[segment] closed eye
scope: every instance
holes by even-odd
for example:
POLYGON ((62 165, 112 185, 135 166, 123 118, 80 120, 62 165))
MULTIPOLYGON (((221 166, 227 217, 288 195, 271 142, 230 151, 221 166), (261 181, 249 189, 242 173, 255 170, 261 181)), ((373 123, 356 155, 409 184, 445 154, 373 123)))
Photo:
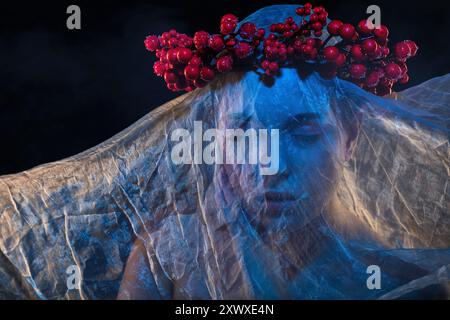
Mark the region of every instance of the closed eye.
POLYGON ((292 136, 303 136, 307 137, 320 135, 323 130, 321 127, 320 115, 315 113, 303 113, 295 116, 290 119, 285 123, 282 130, 292 136))

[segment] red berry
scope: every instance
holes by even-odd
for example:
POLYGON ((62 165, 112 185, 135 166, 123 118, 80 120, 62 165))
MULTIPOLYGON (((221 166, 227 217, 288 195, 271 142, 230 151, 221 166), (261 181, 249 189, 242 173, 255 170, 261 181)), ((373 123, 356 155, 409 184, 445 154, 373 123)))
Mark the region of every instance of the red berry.
POLYGON ((237 26, 237 23, 230 21, 224 21, 226 22, 222 22, 220 26, 220 30, 223 35, 227 35, 233 33, 237 26))
POLYGON ((191 59, 193 55, 192 51, 190 49, 186 48, 179 48, 177 55, 177 61, 183 64, 187 64, 191 59))
POLYGON ((316 39, 313 38, 309 38, 305 40, 305 44, 307 45, 314 46, 312 47, 316 46, 316 39))
POLYGON ((290 24, 286 22, 285 22, 284 26, 284 30, 286 31, 290 31, 291 29, 291 24, 290 24))
POLYGON ((155 51, 160 48, 160 45, 159 40, 157 36, 151 35, 153 36, 149 36, 145 39, 144 43, 147 50, 152 52, 155 51))
POLYGON ((340 53, 339 49, 333 46, 328 46, 330 47, 326 47, 323 51, 323 54, 326 60, 327 60, 330 62, 334 61, 339 57, 340 53))
POLYGON ((175 90, 179 91, 184 90, 187 86, 188 85, 186 79, 184 78, 180 78, 175 82, 174 86, 175 84, 175 90))
POLYGON ((198 88, 202 88, 206 86, 207 84, 208 83, 200 79, 197 79, 193 81, 194 86, 198 88))
POLYGON ((405 74, 400 80, 401 85, 402 84, 406 84, 408 83, 410 79, 408 75, 409 74, 405 74))
POLYGON ((243 59, 249 56, 253 53, 253 48, 248 43, 244 42, 239 42, 239 43, 235 49, 234 51, 236 55, 239 59, 243 59))
POLYGON ((323 26, 321 22, 314 22, 312 25, 312 29, 316 31, 321 31, 323 28, 323 26))
POLYGON ((404 41, 408 46, 410 50, 411 56, 414 57, 416 55, 419 48, 415 42, 410 40, 405 40, 407 41, 404 41))
POLYGON ((314 13, 319 14, 323 12, 324 10, 324 8, 320 6, 319 7, 315 7, 313 10, 314 13))
POLYGON ((335 21, 330 22, 327 27, 329 34, 335 36, 339 34, 339 31, 343 24, 342 22, 338 20, 333 20, 335 21))
POLYGON ((171 91, 177 91, 175 88, 175 84, 173 83, 167 83, 167 88, 171 91))
POLYGON ((374 71, 375 72, 372 72, 367 76, 365 80, 365 84, 368 88, 372 88, 376 87, 379 83, 379 78, 380 80, 379 73, 374 71))
POLYGON ((227 22, 227 21, 236 23, 236 24, 238 23, 238 19, 235 15, 231 14, 225 14, 221 19, 221 23, 223 22, 227 22))
POLYGON ((383 68, 378 68, 373 72, 375 72, 379 75, 378 76, 380 79, 385 77, 385 73, 383 68))
POLYGON ((273 33, 282 33, 284 30, 284 24, 278 23, 274 24, 273 23, 270 27, 270 31, 273 33))
POLYGON ((199 31, 194 34, 194 43, 196 48, 200 50, 203 49, 207 48, 209 43, 209 35, 207 32, 203 31, 199 31))
POLYGON ((346 55, 341 53, 337 59, 336 59, 335 63, 337 67, 341 67, 345 64, 347 59, 346 55))
POLYGON ((189 65, 199 66, 202 65, 202 61, 200 57, 198 56, 193 56, 191 60, 189 61, 189 65))
POLYGON ((377 47, 375 51, 371 53, 368 53, 371 58, 373 59, 377 59, 382 57, 383 55, 383 50, 377 43, 377 47))
POLYGON ((190 80, 194 80, 200 77, 200 70, 198 66, 190 65, 189 65, 185 67, 184 72, 186 79, 190 80))
POLYGON ((295 48, 291 46, 290 45, 287 49, 287 54, 288 56, 292 56, 295 52, 295 48))
POLYGON ((379 28, 375 28, 374 31, 375 36, 380 39, 383 40, 387 39, 389 34, 389 31, 387 27, 383 25, 382 24, 379 28))
POLYGON ((294 22, 294 21, 293 17, 288 17, 285 21, 286 24, 292 25, 294 22))
POLYGON ((212 50, 216 51, 220 51, 224 49, 225 45, 223 38, 219 35, 214 35, 210 37, 209 42, 209 46, 212 50))
POLYGON ((363 42, 362 47, 367 54, 372 54, 376 52, 378 48, 378 45, 376 41, 372 39, 368 39, 363 42))
POLYGON ((259 29, 258 29, 257 33, 257 37, 258 39, 262 39, 265 35, 265 30, 261 28, 259 29))
POLYGON ((168 44, 170 48, 174 48, 178 46, 179 44, 178 40, 175 38, 171 38, 168 42, 168 44))
POLYGON ((167 51, 167 55, 166 57, 169 63, 174 65, 178 63, 178 49, 170 49, 167 51))
POLYGON ((165 32, 161 35, 162 39, 163 39, 168 41, 170 38, 171 37, 169 32, 165 32))
POLYGON ((296 9, 296 14, 301 16, 305 14, 305 9, 302 7, 300 7, 296 9))
POLYGON ((163 76, 165 71, 166 71, 165 65, 164 63, 160 61, 156 61, 153 66, 154 73, 159 76, 163 76))
POLYGON ((201 70, 200 75, 202 80, 206 81, 210 81, 214 79, 215 75, 215 71, 211 68, 207 67, 203 67, 201 70))
POLYGON ((287 58, 287 49, 285 47, 281 47, 278 51, 278 59, 282 61, 285 61, 287 58))
POLYGON ((219 72, 224 73, 231 71, 233 66, 233 60, 231 56, 223 56, 219 58, 216 63, 216 67, 219 72))
POLYGON ((396 57, 400 60, 405 60, 411 56, 411 54, 410 47, 404 42, 399 42, 401 43, 397 43, 395 47, 395 53, 396 57))
POLYGON ((303 45, 302 48, 303 53, 307 59, 312 60, 314 60, 317 56, 317 49, 312 46, 308 45, 303 45))
POLYGON ((352 64, 350 67, 350 75, 355 79, 361 79, 365 77, 366 72, 367 68, 362 64, 352 64))
POLYGON ((230 47, 234 47, 236 44, 236 39, 232 38, 229 38, 226 42, 226 46, 230 47))
POLYGON ((363 20, 358 23, 358 30, 362 35, 367 36, 371 34, 372 34, 373 28, 374 27, 370 21, 366 20, 363 20))
POLYGON ((270 64, 270 61, 268 60, 264 60, 261 65, 263 69, 268 69, 270 64))
POLYGON ((265 55, 268 59, 275 59, 277 55, 275 51, 276 49, 277 51, 276 47, 275 50, 273 47, 269 46, 267 47, 266 47, 264 51, 265 55))
POLYGON ((390 80, 386 78, 382 78, 384 79, 380 79, 380 85, 386 86, 391 88, 393 87, 394 81, 390 80))
POLYGON ((156 52, 156 54, 155 54, 157 58, 161 59, 165 59, 166 53, 167 52, 163 49, 157 49, 156 52))
POLYGON ((248 22, 246 22, 240 27, 239 32, 240 36, 244 39, 253 39, 257 31, 256 25, 252 23, 248 22))
POLYGON ((178 37, 179 42, 179 46, 186 47, 191 47, 193 44, 193 39, 189 37, 184 34, 180 34, 178 37))
POLYGON ((339 30, 339 34, 343 39, 348 41, 353 39, 352 38, 354 37, 355 33, 355 29, 353 25, 346 23, 348 24, 343 24, 339 30))
POLYGON ((178 79, 178 77, 176 73, 172 70, 169 70, 164 73, 164 79, 166 82, 167 83, 176 83, 178 79))
POLYGON ((326 12, 321 12, 323 13, 319 14, 319 21, 325 24, 327 21, 328 13, 326 12))
POLYGON ((398 64, 394 63, 390 63, 386 65, 384 69, 386 78, 390 80, 394 80, 395 81, 399 79, 402 75, 402 70, 398 64))
POLYGON ((367 58, 363 51, 361 45, 356 44, 358 45, 353 45, 351 49, 352 58, 357 62, 361 62, 365 60, 367 58))
MULTIPOLYGON (((302 45, 302 41, 300 39, 296 39, 293 44, 293 46, 296 50, 300 49, 302 45)), ((308 38, 307 41, 309 40, 308 38)), ((308 44, 307 42, 306 44, 308 44)), ((311 45, 310 43, 309 45, 311 45)))
POLYGON ((403 76, 408 72, 408 68, 406 64, 407 63, 400 62, 398 63, 397 63, 400 67, 402 71, 402 76, 403 76))
POLYGON ((268 67, 268 69, 273 73, 275 73, 279 70, 279 66, 277 62, 271 62, 268 67))

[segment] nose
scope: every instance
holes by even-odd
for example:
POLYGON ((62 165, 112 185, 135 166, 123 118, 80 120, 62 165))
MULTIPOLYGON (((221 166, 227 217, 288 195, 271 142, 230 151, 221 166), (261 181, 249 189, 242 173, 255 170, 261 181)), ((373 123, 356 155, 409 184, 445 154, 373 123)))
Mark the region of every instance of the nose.
POLYGON ((263 184, 264 188, 266 189, 275 188, 280 184, 288 179, 289 175, 289 163, 287 162, 288 156, 287 158, 286 150, 283 150, 282 146, 280 143, 279 158, 279 164, 278 171, 276 174, 272 175, 266 175, 262 176, 263 184))

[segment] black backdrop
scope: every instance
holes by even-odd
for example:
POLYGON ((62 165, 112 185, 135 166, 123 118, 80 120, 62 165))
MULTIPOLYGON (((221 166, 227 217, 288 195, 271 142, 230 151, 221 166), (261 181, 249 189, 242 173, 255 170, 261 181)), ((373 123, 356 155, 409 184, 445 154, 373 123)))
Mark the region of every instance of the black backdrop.
MULTIPOLYGON (((17 0, 1 3, 0 13, 0 174, 14 173, 44 163, 68 157, 98 144, 130 125, 155 107, 176 96, 165 89, 163 81, 152 74, 152 59, 143 46, 143 40, 147 34, 159 34, 171 28, 190 34, 201 29, 217 33, 220 17, 229 11, 243 18, 252 12, 269 4, 292 3, 303 3, 298 1, 235 0, 223 1, 142 1, 70 0, 28 2, 17 0), (71 4, 80 5, 82 14, 82 30, 70 32, 66 27, 66 8, 71 4)), ((330 17, 356 23, 365 16, 366 7, 374 3, 382 8, 382 22, 391 28, 391 40, 413 39, 421 46, 420 54, 410 64, 412 80, 408 86, 414 85, 436 76, 450 72, 449 45, 450 20, 447 16, 450 11, 449 1, 430 1, 426 2, 369 0, 325 0, 310 2, 325 5, 330 13, 330 17)))

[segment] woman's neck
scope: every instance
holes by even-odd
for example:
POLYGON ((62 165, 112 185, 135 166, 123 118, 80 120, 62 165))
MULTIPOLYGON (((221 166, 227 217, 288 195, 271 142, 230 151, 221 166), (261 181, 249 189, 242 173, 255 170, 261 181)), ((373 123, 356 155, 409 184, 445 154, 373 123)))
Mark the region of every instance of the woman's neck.
POLYGON ((324 218, 331 231, 335 234, 340 236, 345 241, 350 241, 379 247, 380 246, 388 246, 374 231, 369 225, 368 221, 364 221, 364 212, 360 212, 358 215, 355 209, 348 208, 335 193, 329 204, 328 208, 324 213, 324 218))

